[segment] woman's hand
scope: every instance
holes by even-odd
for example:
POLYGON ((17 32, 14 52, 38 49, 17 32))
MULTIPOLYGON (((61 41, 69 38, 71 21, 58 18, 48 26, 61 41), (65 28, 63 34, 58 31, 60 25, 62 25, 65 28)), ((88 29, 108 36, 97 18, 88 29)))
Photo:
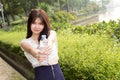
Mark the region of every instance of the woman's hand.
POLYGON ((35 56, 36 58, 40 63, 47 59, 49 54, 51 53, 51 48, 52 47, 48 46, 46 47, 42 48, 44 47, 39 47, 35 56), (43 49, 45 50, 42 50, 43 49))
POLYGON ((52 50, 50 46, 47 46, 45 49, 45 51, 43 51, 43 54, 49 55, 50 54, 52 50))
POLYGON ((50 46, 46 46, 48 47, 39 47, 40 53, 41 54, 49 55, 50 54, 52 50, 50 46))
POLYGON ((47 55, 42 53, 41 53, 39 50, 35 56, 36 58, 40 63, 47 59, 48 56, 47 55))

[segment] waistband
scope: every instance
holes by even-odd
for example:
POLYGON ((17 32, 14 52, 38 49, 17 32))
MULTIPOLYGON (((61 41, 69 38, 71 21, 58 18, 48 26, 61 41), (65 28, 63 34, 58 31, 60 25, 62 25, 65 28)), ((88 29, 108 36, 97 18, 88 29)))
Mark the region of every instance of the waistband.
POLYGON ((53 66, 51 67, 57 67, 58 65, 58 63, 53 65, 49 65, 45 66, 47 65, 43 66, 45 65, 41 66, 35 67, 35 69, 40 68, 42 68, 47 67, 45 68, 53 66))

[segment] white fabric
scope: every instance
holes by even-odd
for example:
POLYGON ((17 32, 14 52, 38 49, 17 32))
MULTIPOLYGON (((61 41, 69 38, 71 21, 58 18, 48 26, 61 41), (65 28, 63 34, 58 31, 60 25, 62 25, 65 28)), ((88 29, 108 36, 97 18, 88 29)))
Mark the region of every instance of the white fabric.
MULTIPOLYGON (((44 66, 56 64, 58 63, 58 58, 59 60, 58 55, 57 43, 53 43, 52 50, 52 52, 48 55, 48 59, 47 60, 40 63, 41 62, 37 62, 39 61, 29 53, 27 52, 21 47, 24 52, 24 53, 26 57, 30 62, 34 68, 40 66, 44 66)), ((39 45, 35 43, 35 41, 31 38, 27 38, 29 39, 25 39, 21 41, 21 43, 24 42, 28 42, 32 47, 37 48, 39 45)))

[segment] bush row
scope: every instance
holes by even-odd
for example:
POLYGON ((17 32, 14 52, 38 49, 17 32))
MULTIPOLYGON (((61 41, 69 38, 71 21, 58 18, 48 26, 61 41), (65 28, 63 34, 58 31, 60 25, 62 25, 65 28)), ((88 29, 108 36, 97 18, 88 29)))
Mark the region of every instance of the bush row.
MULTIPOLYGON (((72 26, 71 24, 67 23, 61 23, 51 24, 54 26, 57 26, 52 28, 57 31, 58 35, 57 34, 58 38, 59 56, 60 57, 59 62, 62 69, 64 73, 66 80, 119 80, 120 78, 120 54, 120 43, 116 43, 114 38, 110 37, 114 34, 115 37, 119 40, 119 23, 114 21, 111 21, 107 23, 106 22, 96 23, 98 24, 93 24, 85 26, 72 26)), ((24 57, 23 51, 20 48, 20 42, 24 37, 25 39, 26 31, 25 33, 26 28, 22 29, 23 25, 22 27, 18 26, 18 27, 11 28, 10 31, 7 32, 0 30, 0 34, 3 36, 0 36, 0 45, 3 46, 4 46, 9 50, 18 54, 19 55, 24 57)))
MULTIPOLYGON (((119 80, 120 78, 120 57, 120 44, 115 42, 115 40, 108 35, 106 34, 99 35, 97 34, 91 34, 91 35, 84 33, 86 34, 74 34, 70 32, 62 31, 57 34, 58 40, 59 57, 59 62, 65 76, 66 80, 119 80)), ((2 41, 2 43, 0 43, 0 45, 5 46, 9 51, 9 49, 21 56, 25 56, 23 55, 23 51, 20 49, 20 41, 25 37, 25 32, 8 32, 0 31, 0 34, 4 36, 0 36, 0 41, 2 41), (11 44, 9 45, 4 45, 6 44, 11 44), (15 46, 17 47, 13 47, 14 46, 15 46), (15 48, 18 47, 19 47, 19 48, 15 48), (14 33, 14 37, 13 35, 14 33)))
POLYGON ((66 78, 66 80, 119 80, 120 78, 120 58, 120 44, 115 43, 114 41, 115 40, 109 37, 111 36, 105 35, 100 35, 94 34, 90 35, 86 34, 77 34, 79 35, 73 34, 69 34, 69 35, 65 33, 59 34, 58 40, 59 44, 59 53, 60 59, 59 61, 63 71, 66 78))
POLYGON ((104 34, 102 33, 108 34, 112 37, 116 38, 117 41, 120 41, 120 28, 119 23, 120 25, 120 20, 116 21, 112 20, 111 19, 108 23, 104 21, 102 22, 91 24, 84 26, 73 26, 71 29, 73 33, 83 33, 94 34, 98 33, 96 34, 104 34))
POLYGON ((75 34, 82 34, 86 33, 91 35, 92 34, 107 34, 111 36, 111 37, 116 39, 117 42, 120 42, 120 28, 119 23, 120 25, 120 20, 116 21, 112 20, 111 19, 108 23, 106 22, 105 21, 92 24, 89 24, 85 26, 76 26, 72 25, 69 23, 52 23, 52 28, 58 32, 64 31, 65 30, 71 32, 75 34))

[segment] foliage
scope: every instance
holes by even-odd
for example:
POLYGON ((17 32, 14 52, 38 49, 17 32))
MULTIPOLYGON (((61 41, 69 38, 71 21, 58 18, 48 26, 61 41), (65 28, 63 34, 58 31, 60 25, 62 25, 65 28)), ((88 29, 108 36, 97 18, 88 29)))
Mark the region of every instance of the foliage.
POLYGON ((0 36, 0 45, 3 46, 10 51, 13 52, 17 53, 19 55, 24 56, 24 55, 20 48, 20 42, 23 38, 23 35, 25 37, 24 33, 25 34, 22 30, 22 32, 18 32, 12 31, 6 32, 2 30, 0 30, 0 34, 3 36, 0 36))
MULTIPOLYGON (((74 34, 70 32, 63 30, 65 31, 62 31, 57 34, 58 40, 58 48, 60 60, 59 61, 61 67, 64 73, 66 80, 109 80, 113 79, 115 80, 119 80, 120 72, 119 74, 120 67, 119 62, 120 64, 120 53, 119 55, 120 48, 120 44, 118 44, 115 42, 113 41, 115 40, 108 35, 104 34, 100 35, 96 34, 92 34, 90 35, 86 33, 82 34, 74 34)), ((22 32, 8 32, 0 31, 0 34, 3 36, 0 36, 0 40, 3 47, 4 46, 12 51, 22 56, 24 56, 22 51, 20 48, 20 42, 24 37, 25 39, 25 32, 21 31, 22 32), (4 42, 4 45, 3 44, 4 42)))
POLYGON ((62 31, 70 28, 71 26, 72 28, 71 24, 67 23, 62 23, 56 22, 55 24, 55 22, 51 24, 53 30, 58 31, 56 32, 61 32, 62 31))
MULTIPOLYGON (((74 26, 70 24, 63 21, 64 22, 58 23, 52 23, 52 28, 57 31, 58 45, 59 58, 59 62, 65 76, 66 80, 120 80, 120 56, 120 43, 118 42, 116 42, 116 40, 120 40, 120 27, 119 25, 120 21, 112 21, 112 20, 107 23, 105 21, 97 23, 84 26, 74 26)), ((24 57, 23 51, 21 50, 20 45, 21 40, 25 38, 26 32, 26 25, 20 25, 12 28, 7 32, 0 30, 0 35, 1 33, 0 40, 0 45, 5 47, 9 50, 18 54, 19 55, 24 57)))
POLYGON ((115 28, 113 35, 113 37, 115 37, 120 43, 120 27, 116 27, 118 28, 115 28))
MULTIPOLYGON (((61 15, 62 13, 59 13, 59 12, 55 15, 53 16, 56 17, 55 19, 52 17, 54 20, 54 22, 51 18, 51 26, 53 30, 60 32, 66 30, 75 34, 78 33, 76 34, 81 34, 86 33, 91 35, 92 34, 107 34, 116 39, 116 41, 118 41, 119 43, 120 39, 120 25, 119 27, 120 20, 117 21, 111 20, 109 22, 105 22, 105 21, 97 23, 91 24, 84 26, 75 26, 71 25, 71 24, 65 20, 68 20, 66 16, 66 19, 65 16, 69 14, 66 13, 66 15, 64 11, 63 13, 64 14, 63 16, 61 15)), ((26 26, 25 24, 23 25, 17 25, 12 28, 10 28, 10 31, 26 31, 26 26)), ((72 17, 73 19, 73 16, 72 17)))
POLYGON ((63 23, 69 22, 74 19, 77 18, 71 13, 69 13, 65 11, 57 11, 59 12, 54 12, 53 16, 52 14, 51 17, 51 21, 53 22, 57 22, 62 23, 65 22, 63 23))
POLYGON ((120 29, 119 23, 119 19, 118 22, 113 20, 110 20, 108 23, 104 21, 102 22, 92 24, 84 26, 77 26, 71 27, 73 33, 83 33, 94 34, 98 33, 96 34, 109 34, 110 36, 115 38, 119 40, 120 42, 120 31, 119 27, 120 29))
POLYGON ((9 32, 14 32, 12 31, 16 32, 17 30, 17 32, 26 31, 27 29, 26 30, 26 25, 25 24, 23 25, 16 25, 9 29, 9 32))
MULTIPOLYGON (((67 17, 67 19, 65 21, 69 21, 69 18, 71 21, 71 18, 73 19, 71 15, 68 14, 70 13, 66 14, 67 13, 63 14, 63 13, 64 12, 60 12, 62 13, 60 16, 59 12, 60 11, 66 11, 68 10, 66 9, 70 9, 67 11, 71 12, 72 12, 76 14, 77 15, 81 15, 81 17, 83 13, 84 14, 89 15, 89 13, 97 12, 100 8, 100 6, 96 3, 90 0, 12 0, 8 2, 7 0, 1 0, 1 2, 4 6, 2 7, 4 7, 5 19, 8 25, 10 26, 11 22, 9 21, 13 20, 11 21, 15 21, 17 20, 15 16, 15 15, 28 16, 30 10, 34 8, 41 8, 45 10, 48 14, 49 16, 53 16, 52 17, 53 22, 55 18, 55 21, 62 21, 58 19, 60 17, 64 18, 62 20, 63 22, 64 20, 66 17, 67 16, 61 16, 62 15, 66 15, 65 14, 70 16, 71 17, 67 17), (53 14, 58 14, 58 16, 57 16, 53 14), (58 12, 58 13, 55 13, 57 12, 58 12), (12 18, 9 18, 10 17, 12 18)), ((103 0, 103 5, 105 5, 110 1, 108 0, 104 1, 103 0)))
POLYGON ((54 2, 56 2, 56 0, 40 0, 37 2, 42 3, 46 3, 50 5, 54 5, 54 2))
POLYGON ((99 11, 99 7, 95 2, 91 2, 87 5, 89 6, 87 6, 82 10, 86 13, 91 13, 99 11))
POLYGON ((38 8, 45 10, 48 14, 49 13, 52 7, 52 6, 49 5, 45 3, 39 3, 38 6, 38 8))
POLYGON ((119 55, 120 45, 115 43, 114 44, 114 40, 108 36, 106 35, 100 35, 94 34, 90 35, 86 34, 72 34, 64 32, 60 34, 58 34, 59 50, 60 61, 59 62, 61 66, 63 71, 66 78, 66 80, 110 80, 114 79, 115 80, 119 80, 120 78, 120 63, 119 65, 120 59, 120 53, 119 55))
POLYGON ((23 26, 26 22, 26 20, 21 19, 23 20, 18 19, 20 20, 12 21, 11 20, 11 24, 12 26, 19 25, 23 24, 23 26))

